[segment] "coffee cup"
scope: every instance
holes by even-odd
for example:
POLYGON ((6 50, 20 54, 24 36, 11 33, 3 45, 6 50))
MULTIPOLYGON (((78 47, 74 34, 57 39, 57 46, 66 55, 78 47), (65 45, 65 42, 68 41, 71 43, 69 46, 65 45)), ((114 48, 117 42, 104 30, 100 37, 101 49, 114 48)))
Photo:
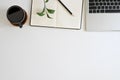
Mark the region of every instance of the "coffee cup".
POLYGON ((7 11, 7 17, 11 24, 13 24, 15 26, 19 26, 21 29, 22 27, 25 23, 27 19, 27 15, 26 11, 19 6, 18 5, 14 5, 10 7, 9 7, 7 11))

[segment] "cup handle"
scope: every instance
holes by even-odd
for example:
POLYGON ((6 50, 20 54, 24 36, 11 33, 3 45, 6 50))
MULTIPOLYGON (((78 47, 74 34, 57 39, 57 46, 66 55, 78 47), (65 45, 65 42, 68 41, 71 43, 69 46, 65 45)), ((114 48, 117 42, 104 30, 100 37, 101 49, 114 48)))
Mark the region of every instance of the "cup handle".
POLYGON ((22 23, 19 23, 19 27, 22 28, 23 27, 22 23))

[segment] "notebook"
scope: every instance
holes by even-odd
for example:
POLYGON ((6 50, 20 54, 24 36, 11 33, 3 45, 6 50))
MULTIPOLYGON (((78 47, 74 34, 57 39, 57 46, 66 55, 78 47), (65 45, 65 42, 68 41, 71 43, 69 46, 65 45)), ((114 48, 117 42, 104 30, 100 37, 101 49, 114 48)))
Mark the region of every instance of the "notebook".
POLYGON ((68 11, 69 10, 65 10, 67 9, 57 0, 32 0, 31 18, 30 25, 33 26, 51 27, 60 28, 65 28, 76 29, 80 29, 81 27, 82 10, 82 4, 83 4, 82 0, 59 0, 72 12, 72 16, 68 11))

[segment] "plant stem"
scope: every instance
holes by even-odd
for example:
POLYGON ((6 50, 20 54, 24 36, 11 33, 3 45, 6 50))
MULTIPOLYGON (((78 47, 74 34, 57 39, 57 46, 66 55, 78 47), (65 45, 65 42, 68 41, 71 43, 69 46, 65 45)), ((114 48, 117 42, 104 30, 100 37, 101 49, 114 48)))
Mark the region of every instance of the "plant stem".
POLYGON ((44 4, 44 11, 46 9, 46 5, 45 0, 43 0, 44 4))

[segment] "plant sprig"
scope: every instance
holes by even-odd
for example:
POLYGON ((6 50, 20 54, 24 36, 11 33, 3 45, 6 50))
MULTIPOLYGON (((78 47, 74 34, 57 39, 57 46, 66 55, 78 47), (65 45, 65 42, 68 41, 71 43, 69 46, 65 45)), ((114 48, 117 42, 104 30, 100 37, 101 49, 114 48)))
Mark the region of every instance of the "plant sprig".
POLYGON ((50 14, 54 14, 55 12, 55 10, 47 8, 46 5, 47 2, 48 4, 49 0, 43 0, 44 2, 44 7, 42 11, 43 12, 38 12, 36 13, 40 16, 48 15, 46 16, 50 19, 54 19, 50 16, 50 14))

